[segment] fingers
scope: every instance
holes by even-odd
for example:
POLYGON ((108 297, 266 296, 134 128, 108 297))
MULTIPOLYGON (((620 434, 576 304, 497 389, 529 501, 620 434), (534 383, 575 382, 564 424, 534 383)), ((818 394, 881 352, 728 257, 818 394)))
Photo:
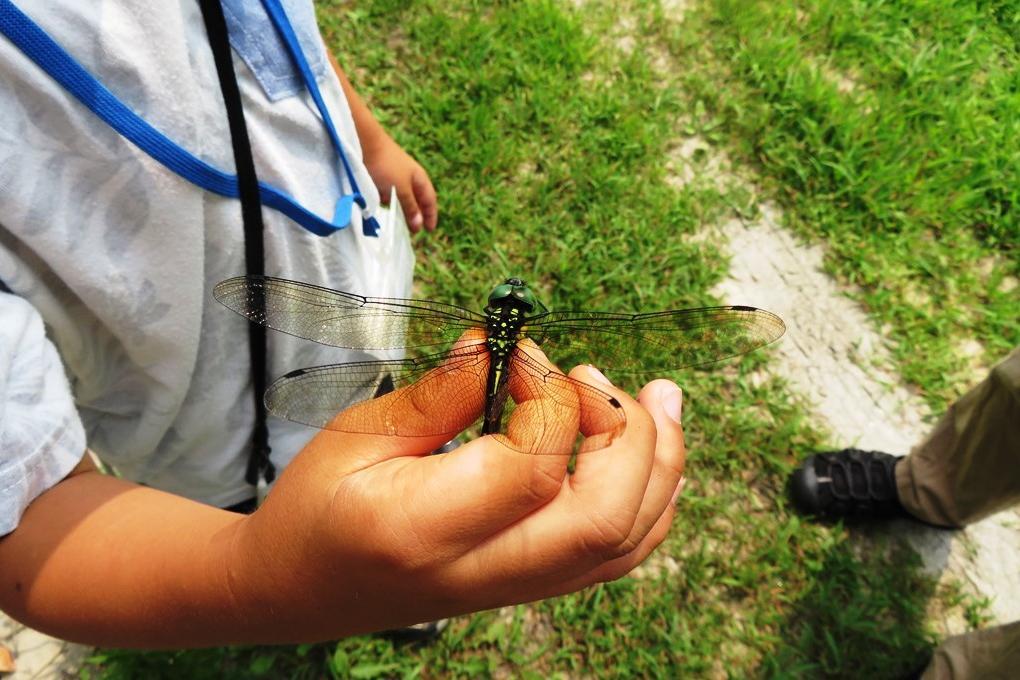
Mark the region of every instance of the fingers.
MULTIPOLYGON (((608 537, 613 545, 621 545, 628 539, 635 524, 651 475, 655 459, 657 443, 656 422, 646 409, 626 393, 612 385, 600 372, 589 366, 580 366, 571 371, 570 377, 596 388, 614 398, 622 407, 626 416, 626 427, 609 445, 597 450, 585 450, 578 455, 575 471, 570 480, 571 489, 576 494, 579 506, 587 513, 592 524, 608 537)), ((590 437, 605 436, 603 432, 587 430, 585 434, 590 437)))
POLYGON ((427 457, 399 470, 400 497, 407 516, 415 516, 415 538, 407 543, 415 548, 400 558, 403 563, 410 564, 420 559, 451 562, 549 502, 561 492, 567 475, 567 465, 578 430, 577 398, 572 384, 532 345, 535 356, 515 359, 515 368, 509 372, 509 389, 517 406, 509 419, 506 433, 472 441, 443 456, 427 457), (523 453, 540 449, 549 455, 523 453))
POLYGON ((682 477, 669 502, 652 526, 632 551, 617 558, 604 562, 588 572, 559 585, 549 596, 572 592, 596 583, 614 580, 626 575, 643 562, 667 536, 676 513, 676 502, 684 487, 684 481, 682 477))
POLYGON ((666 507, 650 529, 631 551, 611 559, 597 558, 593 560, 574 556, 569 563, 542 557, 535 548, 544 540, 542 534, 529 532, 521 542, 522 554, 530 549, 532 553, 519 560, 505 557, 502 561, 493 562, 493 554, 475 552, 468 555, 458 563, 455 573, 461 578, 480 580, 474 573, 483 570, 489 581, 476 584, 478 590, 483 590, 493 598, 480 606, 491 607, 552 597, 576 591, 599 582, 615 580, 629 573, 646 559, 667 536, 676 513, 676 500, 684 488, 681 480, 666 507), (521 564, 535 568, 520 569, 521 564), (556 565, 563 566, 557 571, 556 565))
POLYGON ((432 232, 436 226, 438 213, 436 192, 427 173, 419 164, 409 159, 411 164, 409 178, 397 183, 397 194, 404 211, 406 221, 411 232, 417 234, 423 227, 432 232))
POLYGON ((396 185, 398 198, 404 213, 405 220, 411 233, 417 233, 422 229, 423 223, 422 213, 417 201, 416 195, 410 182, 401 182, 396 185))
POLYGON ((414 544, 427 546, 427 559, 451 562, 518 522, 548 503, 560 493, 567 475, 567 457, 528 455, 510 450, 490 437, 484 437, 465 444, 446 454, 417 460, 401 471, 409 476, 401 495, 406 514, 415 517, 416 540, 414 544))
POLYGON ((666 380, 656 380, 645 386, 638 396, 638 401, 652 417, 655 423, 656 437, 655 453, 651 472, 637 516, 625 545, 635 545, 643 539, 671 504, 683 474, 686 453, 680 420, 682 408, 682 391, 673 383, 666 380))
POLYGON ((564 485, 570 455, 578 432, 577 397, 572 385, 533 343, 529 344, 529 354, 518 353, 513 360, 514 368, 510 371, 508 389, 516 405, 507 423, 506 432, 473 441, 442 457, 419 461, 429 470, 422 491, 436 501, 428 511, 433 516, 431 536, 440 544, 454 545, 462 553, 516 522, 556 496, 564 485))
POLYGON ((513 368, 509 378, 509 390, 516 406, 509 419, 505 434, 497 438, 514 450, 541 455, 559 455, 565 459, 571 454, 580 427, 580 406, 577 392, 574 386, 531 340, 525 339, 512 355, 513 368))
MULTIPOLYGON (((648 412, 644 405, 603 381, 599 388, 616 399, 626 414, 626 427, 606 448, 579 453, 575 472, 564 481, 560 492, 548 503, 476 548, 455 566, 460 579, 479 578, 478 587, 492 587, 493 582, 506 587, 503 597, 512 597, 511 592, 541 593, 605 573, 599 568, 639 549, 649 551, 665 534, 672 512, 669 501, 677 485, 683 458, 680 425, 668 415, 669 402, 661 403, 657 399, 663 384, 652 384, 641 396, 653 413, 648 412), (657 420, 664 424, 661 438, 657 432, 657 420), (673 486, 664 490, 664 484, 671 478, 673 486)), ((573 370, 570 376, 592 385, 601 380, 588 367, 573 370)), ((587 424, 590 405, 582 404, 581 422, 587 424)))
POLYGON ((568 462, 578 431, 578 406, 575 387, 532 343, 529 347, 530 355, 520 354, 514 357, 508 387, 516 406, 509 419, 505 433, 479 439, 464 445, 446 455, 415 461, 415 480, 408 484, 407 502, 429 519, 415 542, 429 544, 428 554, 433 558, 441 554, 445 560, 454 559, 533 512, 560 493, 565 482, 568 462))
MULTIPOLYGON (((644 538, 663 513, 675 491, 683 473, 686 454, 680 421, 682 409, 682 391, 673 383, 666 380, 657 380, 645 385, 638 397, 638 402, 651 417, 654 426, 655 446, 648 477, 642 478, 637 466, 631 465, 630 469, 635 486, 629 492, 621 486, 620 504, 614 530, 622 530, 628 517, 627 510, 636 507, 636 513, 624 539, 618 549, 627 552, 644 538), (643 478, 643 487, 639 504, 635 507, 634 500, 643 478)), ((622 459, 613 455, 614 448, 607 448, 590 452, 579 458, 572 487, 585 494, 584 486, 590 478, 597 489, 607 479, 619 479, 613 474, 613 469, 621 469, 622 459), (577 473, 584 474, 579 479, 577 473)), ((589 378, 605 381, 604 375, 588 370, 589 378)), ((571 374, 581 380, 586 379, 580 367, 571 374)), ((599 433, 586 430, 591 439, 599 433)), ((643 428, 643 421, 633 424, 643 428)))
POLYGON ((425 229, 429 231, 434 231, 437 225, 438 215, 437 195, 433 185, 428 175, 420 165, 412 173, 411 180, 412 188, 419 206, 425 229))
POLYGON ((636 401, 610 384, 591 367, 579 367, 570 373, 573 378, 598 388, 617 400, 626 415, 626 427, 622 433, 607 431, 614 428, 612 420, 592 418, 592 402, 581 404, 580 424, 588 438, 612 434, 610 445, 578 454, 575 473, 565 479, 559 493, 549 502, 465 555, 454 567, 457 577, 485 588, 502 601, 519 601, 569 592, 598 581, 620 577, 641 562, 667 535, 673 516, 685 455, 680 419, 680 390, 668 381, 654 381, 644 388, 636 401))

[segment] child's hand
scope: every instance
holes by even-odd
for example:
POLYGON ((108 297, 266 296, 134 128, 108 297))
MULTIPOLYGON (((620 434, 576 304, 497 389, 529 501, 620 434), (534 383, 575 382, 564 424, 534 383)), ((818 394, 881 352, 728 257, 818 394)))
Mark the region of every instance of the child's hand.
POLYGON ((428 174, 421 165, 408 154, 380 128, 370 144, 366 143, 364 150, 366 166, 376 185, 383 200, 388 202, 392 186, 396 188, 397 196, 403 208, 406 221, 411 232, 416 233, 424 227, 427 231, 435 231, 438 213, 436 193, 428 174))
MULTIPOLYGON (((668 381, 655 381, 644 387, 637 401, 599 379, 593 369, 576 368, 571 375, 614 396, 626 411, 626 426, 608 445, 579 454, 573 475, 565 468, 575 435, 568 430, 551 442, 540 415, 551 411, 578 418, 590 439, 605 445, 609 438, 588 421, 599 420, 560 393, 555 400, 537 381, 528 386, 511 374, 510 390, 518 404, 505 435, 483 437, 442 456, 426 455, 444 443, 445 436, 417 438, 323 432, 286 468, 265 503, 253 516, 242 516, 96 472, 86 465, 40 496, 26 510, 17 529, 0 539, 0 607, 28 625, 65 639, 106 646, 155 648, 322 640, 561 594, 623 575, 643 560, 668 532, 684 463, 679 391, 668 381), (504 436, 525 449, 540 435, 546 455, 518 453, 499 441, 504 436)), ((480 411, 485 396, 456 389, 466 375, 452 371, 435 380, 442 395, 410 406, 402 417, 432 419, 448 410, 456 396, 465 422, 480 411)), ((383 407, 397 392, 344 411, 339 418, 383 407)))
MULTIPOLYGON (((674 384, 661 380, 646 384, 637 401, 605 382, 591 368, 577 367, 570 376, 615 396, 625 409, 627 426, 608 446, 578 455, 574 474, 566 473, 573 435, 551 445, 550 456, 515 452, 493 437, 483 437, 440 456, 426 455, 443 444, 446 436, 411 438, 322 432, 285 471, 265 503, 239 533, 235 564, 244 565, 233 574, 236 601, 255 618, 268 611, 308 611, 298 624, 275 630, 272 642, 301 641, 390 628, 441 617, 558 595, 622 576, 646 558, 668 532, 683 471, 685 452, 679 419, 680 393, 674 384)), ((526 395, 512 416, 508 433, 514 440, 527 438, 543 409, 564 409, 541 393, 526 395)), ((449 399, 415 405, 414 418, 448 408, 449 399)), ((382 399, 356 406, 359 410, 386 407, 382 399)), ((470 395, 475 412, 482 407, 484 394, 470 395)))
POLYGON ((364 162, 383 200, 388 202, 393 186, 402 205, 408 226, 413 234, 424 228, 432 232, 436 227, 438 217, 436 194, 427 172, 389 136, 370 112, 364 102, 354 89, 334 56, 330 53, 329 58, 337 75, 349 105, 362 147, 364 162))

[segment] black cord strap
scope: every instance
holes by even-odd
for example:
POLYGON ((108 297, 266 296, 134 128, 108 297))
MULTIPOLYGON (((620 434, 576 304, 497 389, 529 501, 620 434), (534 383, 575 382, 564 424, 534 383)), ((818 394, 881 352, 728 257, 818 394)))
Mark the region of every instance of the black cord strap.
MULTIPOLYGON (((219 0, 199 0, 200 5, 217 71, 228 119, 238 180, 242 217, 244 227, 246 270, 248 275, 261 275, 265 273, 263 232, 264 228, 259 197, 259 188, 239 90, 234 69, 225 18, 219 0)), ((266 368, 267 362, 266 329, 257 323, 249 322, 249 338, 255 405, 255 418, 252 447, 245 477, 247 482, 256 485, 261 477, 268 483, 275 479, 275 468, 271 461, 266 412, 263 396, 266 388, 266 368)))

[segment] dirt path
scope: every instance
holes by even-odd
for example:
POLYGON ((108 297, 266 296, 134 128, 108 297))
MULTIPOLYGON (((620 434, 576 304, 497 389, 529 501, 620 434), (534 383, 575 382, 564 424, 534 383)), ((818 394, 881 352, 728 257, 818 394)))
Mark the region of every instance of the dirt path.
POLYGON ((55 639, 26 627, 0 613, 0 644, 11 651, 17 669, 11 674, 3 674, 4 680, 33 680, 69 678, 78 678, 79 670, 90 653, 89 648, 55 639))
MULTIPOLYGON (((924 437, 934 419, 921 398, 904 384, 885 346, 885 340, 863 308, 846 295, 847 291, 823 271, 824 248, 802 243, 782 226, 782 214, 773 204, 758 204, 759 217, 750 221, 735 219, 708 230, 728 243, 731 259, 730 276, 714 289, 723 302, 760 306, 781 315, 789 329, 776 348, 776 361, 772 368, 811 406, 815 424, 829 431, 832 447, 852 446, 904 455, 924 437)), ((989 625, 1020 620, 1020 507, 999 513, 961 531, 939 530, 906 520, 892 523, 889 530, 919 553, 926 572, 945 581, 958 581, 972 594, 988 600, 989 625)), ((724 191, 729 187, 741 187, 754 195, 755 174, 752 169, 735 165, 725 153, 698 136, 684 135, 679 131, 668 159, 669 182, 678 188, 694 183, 724 191)), ((688 0, 663 0, 663 8, 672 21, 680 24, 693 3, 688 0)), ((675 68, 661 49, 649 47, 655 70, 667 80, 675 68)), ((944 635, 966 631, 967 623, 958 617, 934 621, 944 635)))

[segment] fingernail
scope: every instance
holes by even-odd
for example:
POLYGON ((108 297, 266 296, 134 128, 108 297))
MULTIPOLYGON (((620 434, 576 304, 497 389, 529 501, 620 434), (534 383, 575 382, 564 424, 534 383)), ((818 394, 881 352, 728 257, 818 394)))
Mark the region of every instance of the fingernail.
POLYGON ((681 424, 682 420, 683 394, 681 389, 671 383, 669 387, 663 387, 660 393, 660 403, 666 415, 676 422, 681 424))
POLYGON ((683 490, 685 486, 686 482, 686 477, 681 477, 678 483, 677 487, 674 492, 671 503, 675 504, 679 496, 683 490))
POLYGON ((411 220, 411 226, 416 228, 420 228, 422 226, 423 220, 421 213, 416 213, 411 220))
POLYGON ((611 381, 601 372, 593 365, 588 365, 592 378, 601 383, 607 386, 612 386, 611 381))

